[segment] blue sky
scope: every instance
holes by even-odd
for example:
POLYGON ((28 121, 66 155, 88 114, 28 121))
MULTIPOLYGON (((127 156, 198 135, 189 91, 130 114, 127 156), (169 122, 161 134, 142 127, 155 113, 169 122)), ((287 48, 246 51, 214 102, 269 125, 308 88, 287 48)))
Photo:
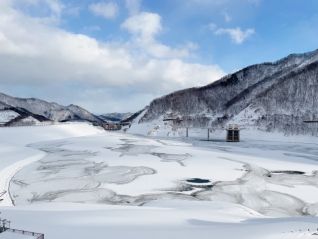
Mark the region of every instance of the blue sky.
POLYGON ((37 97, 63 104, 76 103, 96 113, 115 111, 135 111, 145 106, 154 98, 179 89, 207 84, 214 81, 227 74, 252 64, 277 60, 291 53, 306 52, 318 48, 318 1, 312 0, 164 0, 157 1, 153 0, 80 0, 1 0, 0 7, 0 91, 22 97, 37 97))
MULTIPOLYGON (((196 57, 191 61, 207 64, 218 64, 228 72, 256 63, 276 60, 291 53, 309 51, 318 48, 318 31, 316 27, 318 23, 318 2, 314 0, 303 1, 299 0, 274 0, 242 1, 238 0, 224 1, 205 0, 201 1, 173 0, 144 0, 141 5, 143 10, 158 13, 162 18, 162 23, 165 31, 158 37, 161 41, 169 45, 177 45, 189 42, 197 44, 199 48, 196 52, 196 57), (214 34, 208 27, 212 23, 222 28, 240 28, 244 31, 249 28, 255 29, 255 33, 249 37, 242 44, 233 44, 230 38, 225 36, 221 37, 214 34)), ((121 10, 115 20, 103 21, 98 17, 92 16, 89 11, 82 11, 83 18, 71 17, 62 25, 68 30, 88 34, 100 40, 125 39, 128 35, 120 29, 120 25, 127 16, 126 8, 121 10), (85 29, 88 25, 98 26, 102 29, 96 32, 85 29)), ((79 1, 66 1, 76 6, 79 1)), ((118 5, 123 6, 125 1, 119 1, 118 5)), ((80 1, 85 5, 88 1, 80 1)))

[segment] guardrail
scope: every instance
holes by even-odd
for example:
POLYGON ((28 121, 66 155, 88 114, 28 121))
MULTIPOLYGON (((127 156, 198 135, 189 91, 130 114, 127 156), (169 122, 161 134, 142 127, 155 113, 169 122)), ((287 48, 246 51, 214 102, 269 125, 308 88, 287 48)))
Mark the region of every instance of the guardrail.
POLYGON ((9 228, 11 229, 6 229, 6 231, 9 231, 15 233, 29 236, 33 236, 36 239, 44 239, 44 234, 32 232, 23 230, 13 229, 9 228))

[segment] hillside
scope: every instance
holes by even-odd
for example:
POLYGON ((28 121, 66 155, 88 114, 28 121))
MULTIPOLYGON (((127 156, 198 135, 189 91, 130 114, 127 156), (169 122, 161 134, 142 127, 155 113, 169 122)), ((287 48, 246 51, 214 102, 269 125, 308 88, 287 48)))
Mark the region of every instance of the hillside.
POLYGON ((157 99, 153 100, 149 106, 138 119, 138 121, 135 120, 134 125, 150 127, 148 130, 152 130, 151 127, 163 125, 163 119, 173 117, 182 119, 181 123, 171 126, 181 127, 185 126, 190 127, 208 127, 221 128, 232 123, 236 123, 243 127, 263 130, 271 132, 275 131, 282 132, 286 134, 317 134, 317 126, 313 124, 304 124, 304 120, 318 119, 318 50, 312 52, 301 54, 293 54, 276 62, 259 64, 250 66, 232 74, 228 75, 217 81, 203 87, 187 89, 175 92, 157 99))
POLYGON ((129 113, 119 113, 115 112, 113 113, 106 113, 98 116, 105 121, 112 122, 118 122, 126 120, 128 118, 134 114, 127 112, 129 113))
POLYGON ((76 105, 62 106, 56 103, 47 102, 43 100, 32 98, 18 98, 14 97, 1 93, 0 94, 0 125, 4 126, 25 125, 32 125, 45 122, 55 122, 78 121, 86 121, 91 122, 96 124, 100 124, 104 121, 98 117, 84 109, 76 105))

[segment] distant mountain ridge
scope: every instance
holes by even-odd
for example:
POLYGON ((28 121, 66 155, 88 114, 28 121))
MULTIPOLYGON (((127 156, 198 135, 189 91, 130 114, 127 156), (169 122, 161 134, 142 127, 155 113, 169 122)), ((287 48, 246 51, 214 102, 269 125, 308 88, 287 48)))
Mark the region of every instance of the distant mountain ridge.
POLYGON ((32 98, 19 98, 0 93, 0 124, 4 126, 23 125, 31 125, 36 124, 42 122, 55 122, 78 121, 85 121, 100 125, 103 123, 103 120, 97 116, 80 107, 76 105, 63 106, 56 103, 51 103, 43 100, 32 98))
POLYGON ((318 49, 312 52, 301 54, 292 54, 276 62, 259 64, 250 66, 232 74, 226 76, 217 81, 202 87, 181 90, 153 100, 147 108, 134 124, 146 125, 144 127, 153 127, 154 124, 148 124, 156 121, 158 125, 162 124, 162 119, 169 116, 177 117, 183 120, 181 125, 193 127, 212 127, 216 128, 223 127, 231 123, 235 123, 248 128, 255 128, 271 132, 276 131, 288 134, 317 134, 317 126, 303 123, 303 120, 318 119, 318 49))
POLYGON ((118 113, 116 112, 112 113, 106 113, 98 116, 105 121, 112 122, 118 122, 123 121, 130 117, 130 116, 134 114, 129 112, 127 113, 118 113))

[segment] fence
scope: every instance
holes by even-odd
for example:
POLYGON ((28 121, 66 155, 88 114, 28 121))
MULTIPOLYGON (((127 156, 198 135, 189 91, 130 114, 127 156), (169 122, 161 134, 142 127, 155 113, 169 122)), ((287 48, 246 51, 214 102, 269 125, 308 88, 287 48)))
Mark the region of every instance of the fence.
POLYGON ((7 231, 19 234, 30 236, 32 236, 36 239, 44 239, 44 234, 38 233, 27 231, 15 229, 8 229, 5 231, 7 231))

